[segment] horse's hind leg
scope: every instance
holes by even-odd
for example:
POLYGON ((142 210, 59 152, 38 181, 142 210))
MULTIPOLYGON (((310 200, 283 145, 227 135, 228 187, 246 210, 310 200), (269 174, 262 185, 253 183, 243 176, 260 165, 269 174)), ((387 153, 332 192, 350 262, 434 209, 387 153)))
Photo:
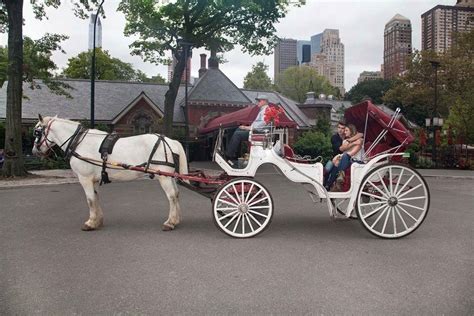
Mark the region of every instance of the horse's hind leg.
POLYGON ((173 178, 161 176, 158 178, 163 189, 169 201, 170 205, 169 215, 167 220, 163 223, 162 229, 166 231, 174 229, 176 225, 180 222, 180 207, 178 199, 179 195, 179 191, 176 182, 173 178))
POLYGON ((81 184, 84 190, 89 208, 89 219, 85 222, 81 228, 82 230, 87 231, 94 230, 101 227, 103 224, 103 213, 101 208, 98 202, 98 195, 97 193, 98 183, 93 181, 91 178, 85 177, 79 177, 79 181, 81 184))

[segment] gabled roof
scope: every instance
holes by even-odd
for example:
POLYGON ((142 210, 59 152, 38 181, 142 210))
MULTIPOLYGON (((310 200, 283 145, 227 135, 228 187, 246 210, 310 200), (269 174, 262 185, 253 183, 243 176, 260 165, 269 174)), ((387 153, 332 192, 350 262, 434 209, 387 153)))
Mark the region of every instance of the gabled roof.
MULTIPOLYGON (((72 99, 52 93, 41 81, 38 81, 39 89, 30 90, 28 82, 23 84, 23 93, 27 98, 23 98, 22 115, 22 119, 36 119, 39 111, 43 114, 48 115, 57 115, 64 118, 79 120, 90 118, 90 81, 79 79, 65 79, 61 80, 74 88, 67 92, 72 95, 72 99)), ((114 81, 103 81, 97 80, 95 86, 95 119, 99 121, 109 121, 115 118, 136 100, 137 96, 144 94, 162 112, 164 112, 164 104, 165 94, 168 89, 168 85, 149 83, 128 82, 114 81)), ((181 85, 177 96, 174 111, 174 122, 183 123, 184 119, 182 108, 178 106, 180 102, 184 97, 184 87, 181 85)), ((7 82, 0 89, 0 118, 6 118, 6 98, 7 82)))
POLYGON ((203 101, 219 103, 246 104, 251 104, 252 102, 219 68, 209 68, 201 78, 197 82, 194 87, 190 91, 188 97, 188 101, 203 101))
POLYGON ((115 124, 133 108, 141 99, 145 99, 146 101, 150 106, 160 117, 164 117, 164 113, 144 92, 141 92, 139 96, 138 96, 126 107, 118 114, 113 118, 112 123, 113 124, 115 124))

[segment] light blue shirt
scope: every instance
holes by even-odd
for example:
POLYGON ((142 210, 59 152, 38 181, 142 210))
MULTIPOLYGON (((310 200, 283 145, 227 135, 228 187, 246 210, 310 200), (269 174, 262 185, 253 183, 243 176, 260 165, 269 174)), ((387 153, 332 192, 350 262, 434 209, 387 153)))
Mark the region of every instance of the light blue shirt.
POLYGON ((264 119, 265 110, 268 108, 268 105, 265 105, 261 107, 259 112, 253 123, 251 125, 251 129, 253 130, 258 129, 262 129, 268 126, 265 122, 264 119))

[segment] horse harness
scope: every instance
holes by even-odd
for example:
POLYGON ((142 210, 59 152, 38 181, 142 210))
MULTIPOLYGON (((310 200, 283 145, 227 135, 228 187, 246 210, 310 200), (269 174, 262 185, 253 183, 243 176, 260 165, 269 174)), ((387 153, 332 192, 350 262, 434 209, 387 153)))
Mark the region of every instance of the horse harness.
MULTIPOLYGON (((106 170, 108 165, 108 156, 111 154, 116 143, 121 137, 115 132, 106 135, 99 148, 99 153, 101 154, 102 164, 100 165, 94 163, 93 159, 87 158, 82 156, 76 152, 76 148, 83 140, 90 130, 79 124, 75 132, 58 147, 62 148, 67 143, 65 150, 65 159, 68 160, 73 156, 83 161, 102 167, 100 185, 104 184, 111 183, 106 170)), ((163 135, 155 134, 157 138, 147 161, 134 167, 144 167, 145 174, 151 165, 163 165, 175 168, 176 172, 179 172, 179 154, 173 152, 170 146, 163 135), (161 161, 153 160, 153 157, 161 143, 163 143, 165 161, 161 161), (171 154, 173 160, 169 162, 168 155, 168 149, 171 154)), ((41 127, 34 129, 35 145, 38 149, 44 142, 48 148, 48 151, 53 149, 50 145, 53 142, 47 138, 53 119, 47 125, 46 131, 41 127)), ((126 169, 132 167, 125 164, 120 164, 126 169)), ((154 174, 150 174, 150 178, 154 179, 154 174)))

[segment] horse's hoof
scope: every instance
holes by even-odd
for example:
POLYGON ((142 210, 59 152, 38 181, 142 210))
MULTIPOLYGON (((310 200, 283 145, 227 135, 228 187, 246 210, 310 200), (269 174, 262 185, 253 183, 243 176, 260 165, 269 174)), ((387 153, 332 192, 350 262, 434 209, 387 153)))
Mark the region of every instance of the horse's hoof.
POLYGON ((82 231, 92 231, 96 229, 97 228, 94 228, 86 224, 83 224, 81 228, 82 231))
POLYGON ((164 231, 169 231, 174 230, 174 226, 172 226, 168 224, 163 224, 162 229, 164 231))

